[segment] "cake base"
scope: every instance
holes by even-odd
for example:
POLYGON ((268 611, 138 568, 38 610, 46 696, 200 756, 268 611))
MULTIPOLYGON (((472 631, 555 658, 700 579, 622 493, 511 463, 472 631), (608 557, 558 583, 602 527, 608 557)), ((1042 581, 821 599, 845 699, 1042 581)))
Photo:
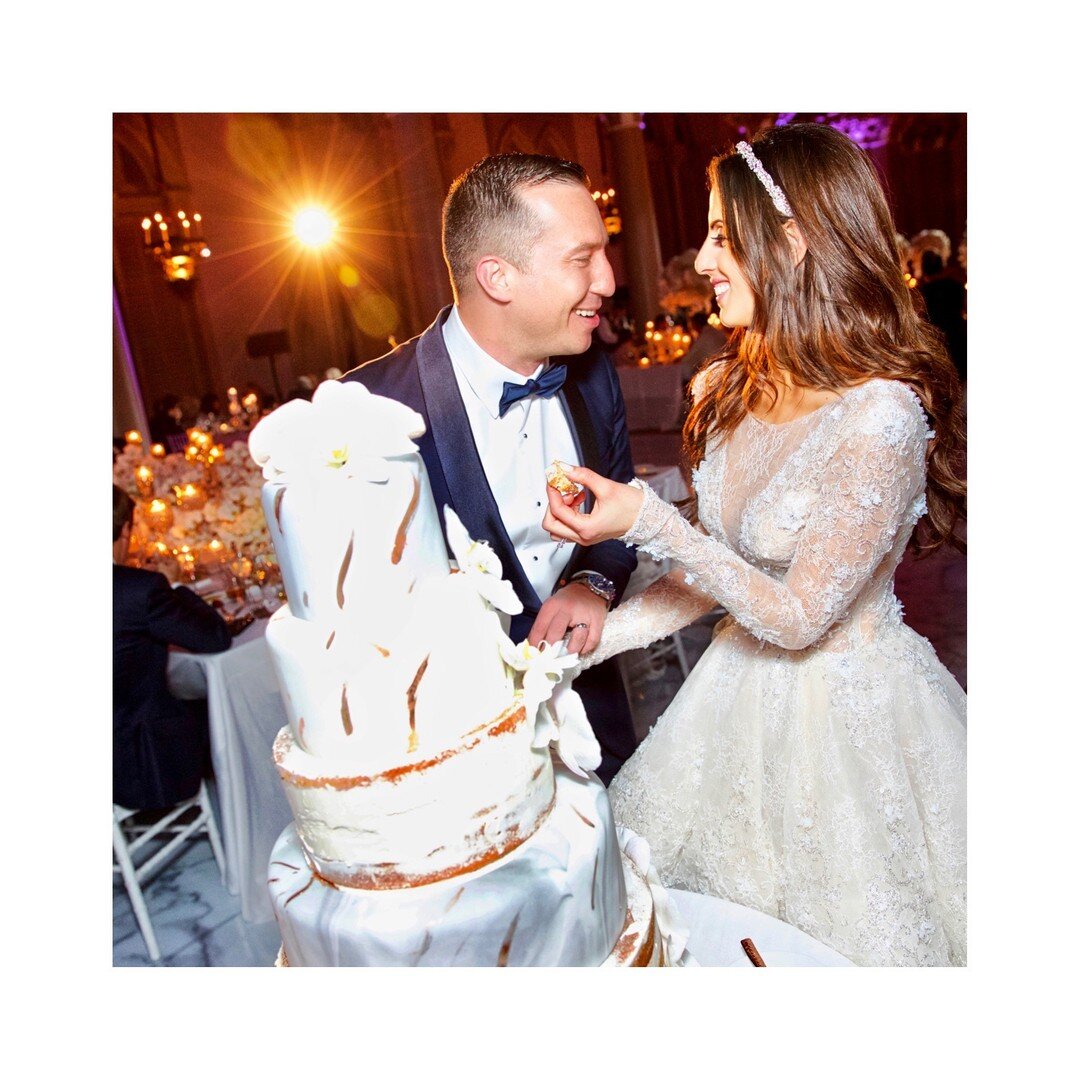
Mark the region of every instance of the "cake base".
POLYGON ((269 887, 287 958, 292 966, 600 966, 610 955, 627 927, 627 887, 620 848, 605 789, 595 778, 581 779, 560 765, 555 767, 555 799, 549 816, 534 835, 506 856, 476 871, 424 885, 392 890, 366 890, 335 885, 314 872, 292 825, 283 832, 271 856, 269 887))

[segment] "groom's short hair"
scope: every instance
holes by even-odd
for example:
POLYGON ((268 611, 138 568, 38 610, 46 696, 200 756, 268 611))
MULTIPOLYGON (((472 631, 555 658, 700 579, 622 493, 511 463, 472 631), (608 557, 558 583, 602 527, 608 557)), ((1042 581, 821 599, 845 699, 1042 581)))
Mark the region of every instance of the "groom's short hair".
POLYGON ((443 206, 442 221, 443 251, 456 299, 473 286, 476 262, 484 255, 497 254, 525 272, 529 269, 533 249, 542 232, 542 226, 535 213, 518 197, 520 188, 548 182, 591 184, 586 171, 577 163, 545 155, 510 153, 487 157, 472 166, 452 183, 443 206))

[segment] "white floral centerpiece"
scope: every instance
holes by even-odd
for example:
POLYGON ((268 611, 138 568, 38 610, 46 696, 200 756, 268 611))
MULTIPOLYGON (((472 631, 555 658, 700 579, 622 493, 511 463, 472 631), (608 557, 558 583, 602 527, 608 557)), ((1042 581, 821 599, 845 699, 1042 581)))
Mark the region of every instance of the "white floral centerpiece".
POLYGON ((186 546, 193 551, 207 549, 215 539, 227 549, 250 557, 270 550, 270 539, 260 502, 262 478, 259 468, 251 459, 245 444, 237 443, 224 449, 213 467, 215 483, 208 488, 206 467, 201 462, 189 460, 184 453, 175 453, 159 458, 147 454, 142 446, 128 444, 113 465, 113 482, 136 500, 134 535, 135 545, 141 550, 152 544, 162 556, 186 546), (163 532, 155 527, 148 512, 151 500, 140 497, 136 473, 141 466, 149 469, 153 475, 154 496, 172 507, 172 522, 163 532), (185 505, 175 492, 193 484, 206 496, 200 505, 185 505))
POLYGON ((694 314, 707 314, 712 310, 713 296, 707 279, 693 269, 697 253, 693 248, 688 250, 674 257, 666 264, 659 280, 660 306, 663 312, 680 321, 684 321, 694 314))

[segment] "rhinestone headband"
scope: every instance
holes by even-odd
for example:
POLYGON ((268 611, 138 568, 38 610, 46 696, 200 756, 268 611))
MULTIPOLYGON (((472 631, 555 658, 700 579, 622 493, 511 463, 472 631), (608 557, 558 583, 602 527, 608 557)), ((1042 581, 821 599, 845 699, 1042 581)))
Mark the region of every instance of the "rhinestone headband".
POLYGON ((767 191, 773 204, 779 213, 789 218, 794 217, 785 194, 768 172, 754 152, 749 143, 742 141, 735 146, 737 151, 767 191))

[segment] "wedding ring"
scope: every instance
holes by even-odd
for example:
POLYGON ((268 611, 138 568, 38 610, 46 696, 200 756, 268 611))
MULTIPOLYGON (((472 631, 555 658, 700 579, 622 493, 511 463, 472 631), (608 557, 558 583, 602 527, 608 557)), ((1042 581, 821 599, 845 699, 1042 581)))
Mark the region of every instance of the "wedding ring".
POLYGON ((584 628, 588 630, 589 624, 581 622, 583 623, 574 624, 570 629, 573 630, 580 628, 584 628))

